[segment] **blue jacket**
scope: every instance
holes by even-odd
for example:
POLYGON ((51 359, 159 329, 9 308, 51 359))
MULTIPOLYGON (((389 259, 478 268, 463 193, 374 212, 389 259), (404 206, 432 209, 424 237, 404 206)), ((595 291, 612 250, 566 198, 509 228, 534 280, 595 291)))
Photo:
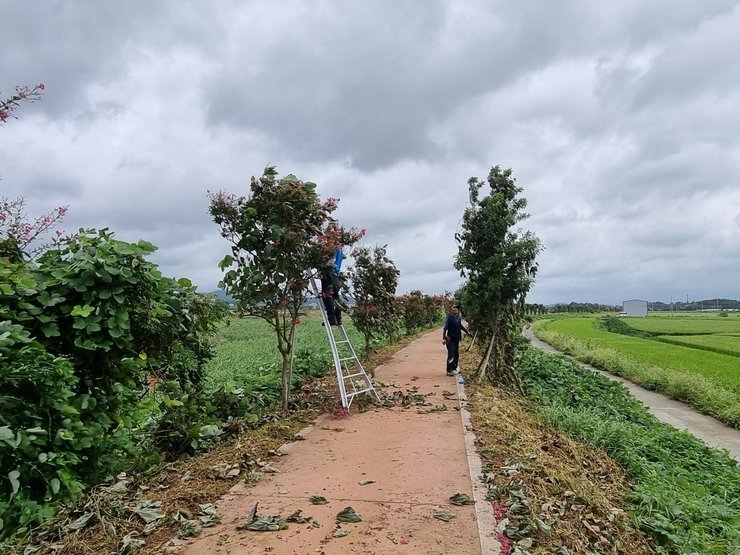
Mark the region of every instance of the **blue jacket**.
POLYGON ((460 341, 462 336, 462 332, 469 333, 466 327, 462 323, 460 317, 450 315, 446 318, 443 330, 443 339, 447 337, 452 340, 460 341))

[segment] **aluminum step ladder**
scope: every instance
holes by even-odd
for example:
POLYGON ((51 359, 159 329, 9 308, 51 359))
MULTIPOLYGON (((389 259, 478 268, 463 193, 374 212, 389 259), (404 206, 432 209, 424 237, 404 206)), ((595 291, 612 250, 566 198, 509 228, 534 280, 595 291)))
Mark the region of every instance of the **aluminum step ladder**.
POLYGON ((311 290, 317 300, 329 341, 336 371, 342 406, 347 411, 355 397, 362 394, 370 394, 377 402, 381 398, 373 386, 371 379, 362 365, 350 341, 343 325, 330 326, 328 315, 321 294, 321 289, 313 277, 310 281, 311 290))

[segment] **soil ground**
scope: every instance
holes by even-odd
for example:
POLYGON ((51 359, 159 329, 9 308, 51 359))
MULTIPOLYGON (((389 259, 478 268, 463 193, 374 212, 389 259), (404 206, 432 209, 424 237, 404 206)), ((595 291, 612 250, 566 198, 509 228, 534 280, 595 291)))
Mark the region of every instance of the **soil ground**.
POLYGON ((457 553, 474 554, 499 552, 491 537, 493 530, 485 530, 483 544, 479 532, 475 509, 487 504, 455 506, 448 499, 459 492, 474 497, 464 431, 461 419, 456 378, 446 376, 444 368, 446 351, 440 341, 440 332, 432 332, 399 351, 390 361, 376 369, 375 381, 384 398, 400 401, 391 407, 374 408, 362 413, 354 408, 347 417, 324 416, 299 436, 305 438, 282 447, 283 456, 271 462, 272 472, 263 472, 261 479, 252 485, 239 484, 217 503, 221 524, 204 530, 200 537, 187 541, 178 540, 165 549, 183 555, 284 553, 293 555, 367 553, 376 554, 407 553, 444 554, 457 553), (302 523, 288 523, 286 529, 269 532, 237 530, 237 526, 244 524, 256 504, 259 515, 287 517, 299 510, 310 519, 302 523), (361 522, 335 524, 337 514, 349 506, 362 516, 361 522), (329 503, 315 506, 309 496, 323 496, 329 503), (441 513, 454 514, 448 522, 434 517, 441 513))

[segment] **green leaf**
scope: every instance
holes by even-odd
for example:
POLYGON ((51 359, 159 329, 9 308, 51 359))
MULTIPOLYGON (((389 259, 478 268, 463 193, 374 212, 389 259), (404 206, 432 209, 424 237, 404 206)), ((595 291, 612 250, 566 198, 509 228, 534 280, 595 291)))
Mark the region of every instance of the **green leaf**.
POLYGON ((220 261, 219 265, 219 269, 223 270, 229 267, 233 264, 235 260, 233 256, 229 255, 227 255, 220 261))
POLYGON ((476 502, 470 498, 467 494, 457 493, 449 498, 450 503, 460 506, 465 505, 471 505, 476 502))
POLYGON ((52 490, 53 494, 55 494, 55 495, 59 493, 61 484, 59 479, 57 478, 52 478, 50 481, 50 486, 52 490))
POLYGON ((76 531, 84 528, 93 517, 94 513, 90 512, 84 514, 68 526, 69 531, 76 531))
POLYGON ((148 524, 165 517, 166 513, 159 508, 161 505, 161 501, 153 502, 146 500, 140 502, 134 512, 148 524))
POLYGON ((156 251, 157 247, 147 241, 141 240, 135 244, 143 250, 148 253, 152 253, 156 251))
POLYGON ((353 523, 360 522, 362 519, 360 515, 350 506, 344 509, 337 514, 336 519, 337 522, 349 523, 353 523))
POLYGON ((0 440, 8 441, 9 440, 13 440, 14 438, 14 434, 11 429, 7 426, 1 426, 0 429, 0 440))
POLYGON ((309 500, 312 504, 317 505, 324 505, 328 503, 327 499, 326 498, 322 496, 318 496, 314 495, 309 497, 309 500))
POLYGON ((94 307, 86 304, 83 306, 75 305, 71 313, 72 316, 77 316, 86 317, 90 315, 94 311, 94 307))
POLYGON ((20 487, 20 480, 19 482, 20 472, 17 470, 13 470, 8 473, 8 477, 10 481, 12 490, 12 494, 15 495, 19 491, 20 487))
POLYGON ((48 338, 51 337, 60 337, 60 332, 57 323, 50 323, 45 325, 41 327, 43 335, 48 338))

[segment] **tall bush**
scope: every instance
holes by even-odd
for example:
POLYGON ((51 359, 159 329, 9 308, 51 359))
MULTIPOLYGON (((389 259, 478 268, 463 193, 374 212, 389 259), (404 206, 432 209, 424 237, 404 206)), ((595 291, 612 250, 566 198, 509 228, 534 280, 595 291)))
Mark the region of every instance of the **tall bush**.
MULTIPOLYGON (((79 494, 85 485, 94 484, 121 466, 127 455, 137 451, 130 435, 140 426, 135 417, 140 400, 154 383, 172 381, 191 387, 199 385, 202 367, 211 355, 209 339, 217 322, 226 312, 215 300, 198 295, 190 282, 162 277, 156 265, 145 259, 156 247, 143 241, 133 244, 115 240, 109 231, 82 230, 59 247, 48 251, 36 262, 3 258, 0 265, 0 354, 2 397, 0 416, 0 494, 0 519, 4 520, 0 536, 7 534, 11 526, 21 526, 42 519, 53 510, 53 503, 79 494)), ((163 403, 182 403, 178 400, 160 398, 163 403)))
POLYGON ((469 321, 480 335, 488 340, 488 347, 477 372, 479 379, 485 375, 493 382, 521 390, 521 384, 514 370, 526 296, 533 283, 537 270, 536 257, 542 248, 539 240, 533 233, 515 227, 529 215, 524 212, 528 201, 520 195, 522 188, 518 187, 510 169, 504 170, 495 165, 490 171, 486 182, 472 176, 468 182, 470 205, 464 212, 461 231, 455 234, 459 247, 455 265, 466 280, 460 295, 469 321), (481 194, 485 184, 490 191, 481 194))
POLYGON ((398 305, 403 319, 404 326, 408 335, 412 334, 420 329, 427 327, 442 319, 443 315, 444 306, 446 299, 442 296, 437 295, 433 296, 427 295, 419 290, 413 290, 408 293, 397 298, 398 305))
POLYGON ((355 326, 364 336, 366 353, 371 352, 371 342, 374 337, 381 336, 392 336, 397 333, 398 323, 395 294, 398 282, 399 272, 392 261, 387 255, 385 246, 377 246, 372 249, 368 247, 358 248, 353 251, 354 264, 349 273, 351 283, 352 293, 356 304, 352 312, 352 321, 355 326))

